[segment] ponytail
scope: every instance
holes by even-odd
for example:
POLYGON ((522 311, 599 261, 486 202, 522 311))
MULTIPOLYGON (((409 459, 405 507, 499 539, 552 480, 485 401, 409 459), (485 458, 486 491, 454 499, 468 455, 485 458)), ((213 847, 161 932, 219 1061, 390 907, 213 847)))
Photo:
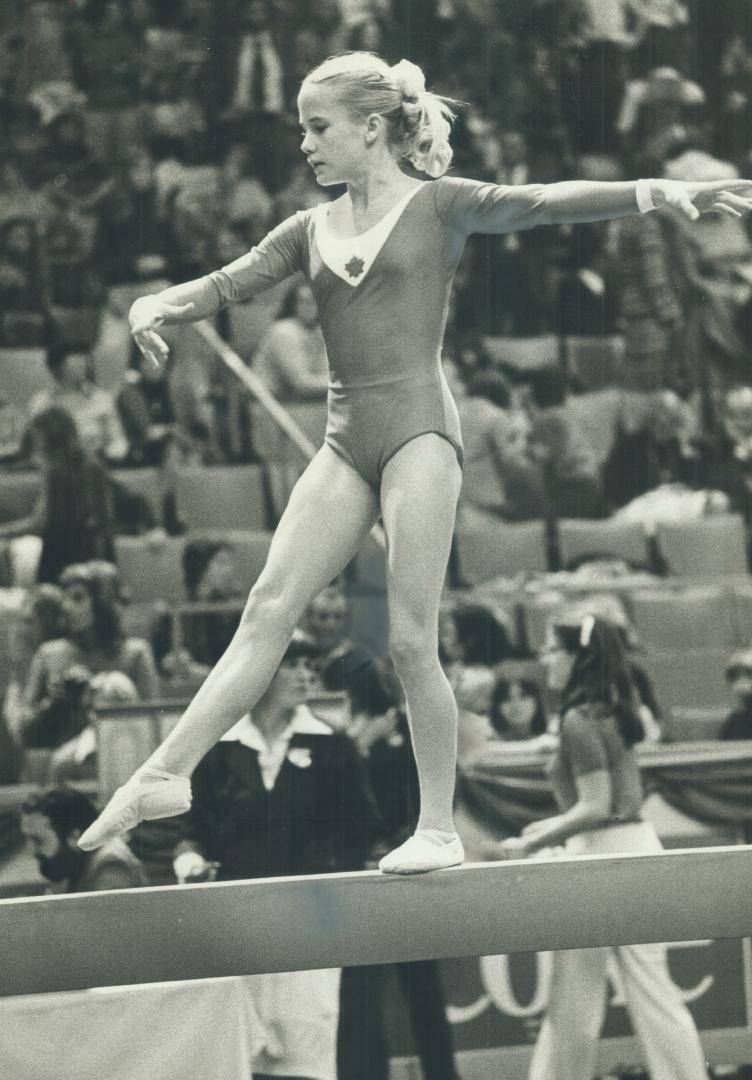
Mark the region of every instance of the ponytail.
POLYGON ((304 83, 323 84, 336 87, 345 103, 361 117, 375 112, 384 117, 387 125, 389 143, 400 150, 400 158, 407 161, 416 169, 433 178, 441 177, 451 165, 452 153, 450 142, 451 126, 456 114, 452 107, 461 103, 426 90, 424 73, 416 64, 404 59, 391 67, 381 58, 370 52, 351 52, 330 57, 306 76, 304 83))

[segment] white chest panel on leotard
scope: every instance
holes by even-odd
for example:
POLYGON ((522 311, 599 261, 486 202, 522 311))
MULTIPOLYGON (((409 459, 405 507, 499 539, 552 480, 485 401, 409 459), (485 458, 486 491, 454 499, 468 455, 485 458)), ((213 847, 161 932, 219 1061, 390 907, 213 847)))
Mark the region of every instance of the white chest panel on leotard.
POLYGON ((408 203, 423 185, 416 185, 375 225, 364 233, 351 238, 343 239, 333 234, 328 223, 328 213, 331 203, 323 203, 314 208, 315 240, 321 258, 333 273, 355 288, 365 277, 408 203))

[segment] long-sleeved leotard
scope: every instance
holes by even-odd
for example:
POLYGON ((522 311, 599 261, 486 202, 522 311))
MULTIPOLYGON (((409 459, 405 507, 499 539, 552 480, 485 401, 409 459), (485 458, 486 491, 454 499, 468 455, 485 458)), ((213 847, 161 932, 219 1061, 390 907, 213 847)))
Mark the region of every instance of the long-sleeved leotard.
POLYGON ((462 462, 462 444, 458 414, 442 373, 440 357, 452 280, 469 234, 513 232, 540 224, 568 223, 637 213, 634 184, 571 183, 510 187, 446 177, 420 185, 402 204, 386 236, 365 269, 358 255, 360 238, 335 241, 339 247, 352 243, 354 257, 333 270, 331 256, 333 236, 325 236, 327 204, 295 214, 269 233, 255 249, 199 282, 204 308, 228 303, 243 301, 296 272, 302 272, 311 285, 317 303, 330 369, 326 442, 377 491, 385 464, 403 445, 422 434, 433 432, 450 441, 462 462), (611 189, 599 210, 597 189, 611 189))

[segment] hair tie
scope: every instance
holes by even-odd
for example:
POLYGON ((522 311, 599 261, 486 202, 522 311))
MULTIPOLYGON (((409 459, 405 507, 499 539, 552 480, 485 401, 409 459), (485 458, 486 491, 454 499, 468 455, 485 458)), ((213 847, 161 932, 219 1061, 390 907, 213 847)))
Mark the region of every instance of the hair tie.
POLYGON ((417 100, 425 90, 425 77, 420 67, 408 60, 403 59, 390 68, 390 74, 405 100, 417 100))
POLYGON ((581 626, 579 643, 582 648, 585 648, 589 646, 595 622, 595 618, 591 615, 587 615, 584 619, 581 626))

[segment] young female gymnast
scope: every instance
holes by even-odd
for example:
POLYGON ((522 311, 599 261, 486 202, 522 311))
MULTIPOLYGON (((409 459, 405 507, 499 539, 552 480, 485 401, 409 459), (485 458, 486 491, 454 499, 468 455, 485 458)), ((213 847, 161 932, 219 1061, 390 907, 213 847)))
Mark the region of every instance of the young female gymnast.
MULTIPOLYGON (((558 816, 528 825, 520 836, 489 846, 488 858, 521 859, 540 849, 564 843, 567 854, 654 853, 662 849, 653 825, 640 817, 643 794, 634 744, 644 737, 638 699, 620 630, 602 619, 588 616, 570 621, 565 618, 551 627, 541 656, 550 687, 562 694, 560 745, 552 764, 551 778, 561 812, 558 816)), ((581 1080, 594 1075, 607 998, 607 964, 611 956, 621 976, 628 1010, 653 1080, 706 1080, 705 1058, 694 1022, 669 974, 664 944, 642 944, 609 948, 573 950, 554 953, 553 977, 546 1016, 532 1056, 528 1080, 581 1080)))
POLYGON ((168 352, 157 331, 160 325, 209 319, 225 304, 244 300, 298 271, 308 280, 316 298, 330 365, 327 438, 294 490, 276 532, 265 569, 252 590, 234 638, 167 740, 115 796, 79 843, 89 849, 147 819, 181 813, 190 803, 189 774, 207 751, 265 689, 307 604, 349 563, 379 515, 387 536, 391 655, 405 693, 422 795, 417 832, 380 862, 382 872, 413 873, 460 864, 464 854, 453 824, 457 714, 452 692, 440 666, 437 649, 438 606, 450 549, 461 476, 462 444, 457 412, 441 371, 440 354, 452 279, 468 236, 473 232, 504 233, 547 223, 572 223, 621 217, 671 204, 695 219, 701 211, 716 210, 736 216, 752 208, 752 183, 684 183, 676 181, 576 182, 508 187, 443 176, 450 163, 450 102, 425 90, 422 70, 404 59, 393 67, 369 52, 331 57, 305 77, 298 99, 303 151, 320 185, 346 184, 342 197, 289 217, 250 252, 215 273, 135 301, 130 314, 132 334, 142 351, 159 363, 168 352))

